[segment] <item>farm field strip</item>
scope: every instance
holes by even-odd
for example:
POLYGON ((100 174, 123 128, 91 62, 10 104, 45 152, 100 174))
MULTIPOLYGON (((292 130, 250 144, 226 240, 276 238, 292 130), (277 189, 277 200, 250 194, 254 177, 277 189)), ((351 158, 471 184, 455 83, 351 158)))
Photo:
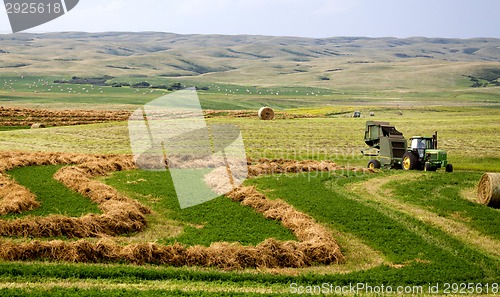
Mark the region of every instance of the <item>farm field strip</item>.
POLYGON ((287 284, 269 284, 265 285, 257 283, 248 282, 244 284, 240 283, 230 282, 194 281, 177 280, 173 279, 165 280, 155 280, 111 281, 92 279, 72 279, 44 278, 35 283, 33 282, 25 282, 21 279, 12 280, 0 278, 0 290, 7 289, 40 290, 47 291, 53 289, 79 289, 84 291, 89 289, 98 290, 122 290, 128 292, 137 290, 142 291, 160 290, 167 291, 195 292, 200 291, 215 293, 242 293, 271 294, 287 293, 289 290, 287 284))
POLYGON ((500 240, 500 216, 498 216, 498 210, 490 207, 485 207, 477 201, 477 192, 478 182, 483 174, 482 172, 458 172, 453 174, 436 175, 432 174, 423 174, 419 178, 401 183, 395 181, 391 183, 387 183, 383 188, 392 189, 393 194, 393 198, 398 200, 402 203, 407 203, 437 214, 442 217, 456 221, 466 225, 468 228, 479 231, 484 235, 492 238, 496 240, 500 240), (420 197, 420 199, 414 199, 414 197, 420 197), (427 193, 425 196, 420 193, 427 193))
MULTIPOLYGON (((177 239, 181 242, 194 240, 193 235, 200 237, 198 241, 206 236, 201 231, 209 232, 209 229, 218 232, 211 225, 211 217, 220 218, 212 213, 221 212, 221 208, 229 209, 235 203, 227 204, 225 198, 218 199, 187 211, 180 217, 170 211, 165 211, 166 205, 157 203, 165 193, 169 193, 168 189, 174 185, 163 186, 164 178, 157 173, 141 173, 137 171, 116 173, 106 179, 105 182, 145 204, 153 209, 153 215, 149 220, 152 224, 149 229, 158 226, 162 227, 166 218, 170 220, 184 220, 188 215, 191 223, 184 227, 184 232, 189 231, 189 235, 185 234, 177 239), (202 218, 191 221, 201 214, 202 218), (152 186, 159 189, 151 191, 152 186), (196 230, 193 234, 190 230, 196 230)), ((373 268, 382 264, 386 261, 380 254, 353 236, 338 231, 321 224, 325 228, 330 231, 341 247, 346 261, 340 265, 324 265, 298 268, 258 268, 263 272, 276 273, 290 275, 309 273, 325 274, 330 273, 345 273, 373 268)), ((250 176, 259 176, 263 174, 274 174, 280 172, 293 172, 305 174, 309 171, 329 164, 324 162, 299 161, 295 162, 266 162, 262 161, 249 167, 250 176)), ((270 225, 263 226, 256 218, 251 221, 239 217, 235 218, 233 214, 227 212, 223 220, 240 219, 240 226, 237 230, 231 226, 227 226, 225 222, 217 222, 217 225, 221 225, 225 233, 240 233, 238 241, 248 242, 247 234, 255 231, 255 228, 249 229, 246 225, 262 228, 260 233, 267 232, 270 225)), ((143 231, 139 234, 119 239, 119 242, 137 242, 143 238, 143 231)), ((145 235, 149 238, 160 237, 162 233, 145 235)), ((176 229, 183 228, 179 223, 172 222, 176 229)), ((172 193, 167 196, 176 196, 172 193)), ((144 230, 148 233, 153 230, 144 230)))
MULTIPOLYGON (((27 127, 37 123, 45 124, 47 126, 68 126, 127 121, 133 112, 125 110, 58 110, 50 109, 16 108, 4 107, 0 106, 0 127, 27 127)), ((204 110, 204 114, 206 118, 219 117, 230 117, 232 118, 253 117, 257 116, 254 111, 234 110, 204 110)), ((282 111, 277 111, 275 119, 294 118, 298 118, 313 117, 310 115, 290 114, 282 111)))
MULTIPOLYGON (((402 117, 389 110, 377 112, 376 118, 355 119, 342 116, 329 118, 281 119, 269 122, 259 121, 256 116, 252 118, 217 117, 207 119, 207 124, 235 124, 241 129, 248 157, 258 159, 262 157, 271 158, 331 160, 358 165, 365 165, 369 160, 361 155, 360 150, 366 147, 362 139, 365 120, 371 119, 388 121, 393 124, 408 137, 413 135, 430 134, 437 129, 440 139, 440 147, 448 151, 448 156, 456 169, 497 171, 500 153, 500 149, 496 144, 497 132, 500 128, 500 115, 495 108, 479 108, 465 112, 458 109, 440 108, 435 111, 420 110, 409 111, 402 117), (484 121, 485 116, 490 120, 484 121)), ((0 150, 9 150, 13 147, 23 150, 58 151, 65 151, 87 153, 116 153, 123 154, 130 153, 128 130, 126 122, 110 122, 112 123, 30 130, 4 131, 0 133, 0 150)))
POLYGON ((18 108, 0 107, 0 126, 30 126, 36 123, 41 123, 52 126, 77 125, 96 123, 115 121, 123 121, 127 120, 131 113, 127 111, 115 111, 93 110, 58 110, 38 109, 18 108))
MULTIPOLYGON (((376 178, 356 184, 349 185, 348 190, 353 192, 363 198, 357 201, 372 201, 384 206, 411 216, 420 220, 424 223, 437 227, 465 243, 474 246, 475 248, 495 257, 500 259, 500 241, 496 240, 477 231, 460 222, 440 216, 433 212, 423 209, 416 205, 405 202, 400 202, 394 198, 394 194, 389 190, 383 188, 386 184, 394 181, 403 182, 416 179, 422 175, 422 173, 408 173, 404 176, 398 175, 387 177, 376 178)), ((356 196, 351 196, 354 200, 356 196)))

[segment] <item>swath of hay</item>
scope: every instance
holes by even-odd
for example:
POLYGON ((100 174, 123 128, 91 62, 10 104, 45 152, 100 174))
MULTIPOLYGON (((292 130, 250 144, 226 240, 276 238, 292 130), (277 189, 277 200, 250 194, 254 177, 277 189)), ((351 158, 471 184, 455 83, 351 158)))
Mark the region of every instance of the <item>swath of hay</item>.
MULTIPOLYGON (((255 246, 243 246, 238 243, 217 242, 207 247, 197 245, 188 247, 178 244, 165 246, 155 243, 143 243, 120 246, 110 238, 104 238, 97 241, 81 240, 72 242, 62 241, 35 241, 18 243, 8 240, 0 240, 0 258, 6 260, 33 260, 40 259, 76 262, 107 262, 124 261, 136 264, 149 263, 153 264, 179 266, 189 265, 218 267, 224 269, 234 269, 250 267, 302 267, 317 264, 329 264, 342 262, 344 258, 338 245, 328 230, 316 222, 311 217, 299 212, 282 200, 269 200, 253 187, 239 187, 228 194, 227 197, 246 206, 253 208, 267 218, 279 221, 293 232, 299 241, 280 241, 270 238, 255 246)), ((143 216, 150 211, 135 201, 123 196, 112 188, 92 180, 92 176, 103 175, 111 171, 127 170, 135 168, 130 156, 103 156, 43 154, 25 154, 18 159, 11 155, 0 155, 8 160, 0 166, 2 171, 19 166, 58 164, 78 164, 73 166, 64 168, 56 173, 55 178, 98 203, 105 215, 87 215, 74 222, 69 218, 54 216, 46 218, 34 218, 31 225, 24 225, 24 229, 42 236, 53 236, 59 232, 78 237, 101 235, 116 229, 126 233, 131 229, 139 231, 147 224, 143 216), (103 218, 106 222, 92 226, 88 221, 99 222, 99 218, 103 218), (127 218, 121 217, 123 213, 127 218)), ((0 229, 8 230, 9 226, 2 225, 0 229)))
MULTIPOLYGON (((83 238, 107 235, 111 236, 143 230, 147 225, 145 214, 151 213, 149 209, 135 201, 119 193, 113 188, 93 180, 92 177, 106 174, 113 171, 128 170, 135 168, 130 156, 93 156, 76 154, 38 153, 2 153, 0 157, 3 161, 1 172, 15 167, 36 165, 79 164, 63 168, 56 173, 54 178, 74 190, 89 198, 96 203, 103 212, 103 215, 89 214, 77 218, 58 215, 52 215, 45 217, 28 217, 12 220, 0 220, 0 235, 7 236, 53 237, 62 236, 83 238)), ((15 209, 19 211, 30 209, 26 206, 29 202, 31 207, 39 206, 33 194, 23 187, 11 180, 7 180, 4 184, 8 190, 16 189, 19 199, 8 199, 11 203, 7 205, 10 210, 15 209)), ((5 191, 4 187, 0 187, 0 195, 5 191)), ((3 196, 4 200, 10 197, 8 194, 3 196)))

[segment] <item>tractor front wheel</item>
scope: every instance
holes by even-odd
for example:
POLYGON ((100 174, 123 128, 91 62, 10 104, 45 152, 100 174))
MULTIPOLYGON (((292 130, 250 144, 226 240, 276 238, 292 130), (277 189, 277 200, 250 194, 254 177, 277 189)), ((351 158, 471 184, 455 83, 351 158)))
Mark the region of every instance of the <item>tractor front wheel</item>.
POLYGON ((381 168, 381 164, 380 161, 376 160, 370 160, 367 167, 371 169, 379 169, 381 168))
POLYGON ((447 164, 446 168, 446 172, 453 172, 453 168, 452 164, 447 164))
POLYGON ((413 170, 417 168, 418 164, 418 158, 411 152, 406 152, 403 156, 402 162, 402 166, 403 170, 413 170))

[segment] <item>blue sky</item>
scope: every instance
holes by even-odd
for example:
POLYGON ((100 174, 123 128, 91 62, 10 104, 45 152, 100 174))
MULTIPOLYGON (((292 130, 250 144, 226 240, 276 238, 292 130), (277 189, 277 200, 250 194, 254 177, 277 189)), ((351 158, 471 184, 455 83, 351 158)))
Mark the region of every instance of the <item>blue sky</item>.
MULTIPOLYGON (((30 30, 29 32, 83 31, 90 32, 117 31, 158 31, 179 33, 214 34, 246 34, 315 37, 353 36, 384 37, 410 37, 414 36, 471 38, 476 37, 493 37, 500 38, 500 0, 398 0, 235 0, 80 0, 79 5, 67 14, 53 21, 30 30)), ((3 5, 0 11, 0 32, 7 33, 11 30, 3 5)))

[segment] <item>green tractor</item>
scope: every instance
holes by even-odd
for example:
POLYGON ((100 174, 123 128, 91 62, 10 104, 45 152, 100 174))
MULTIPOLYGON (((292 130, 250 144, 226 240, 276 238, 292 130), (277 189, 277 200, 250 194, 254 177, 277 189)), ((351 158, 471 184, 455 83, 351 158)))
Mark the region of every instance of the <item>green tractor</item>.
POLYGON ((368 164, 368 168, 382 168, 380 167, 408 170, 416 170, 435 171, 439 168, 445 168, 447 172, 453 172, 453 166, 447 162, 447 155, 446 151, 437 149, 438 140, 436 131, 432 137, 413 136, 410 140, 409 147, 407 141, 401 132, 397 131, 395 127, 386 122, 371 121, 367 121, 365 131, 365 142, 371 149, 361 151, 364 156, 376 156, 380 158, 370 160, 368 164))

